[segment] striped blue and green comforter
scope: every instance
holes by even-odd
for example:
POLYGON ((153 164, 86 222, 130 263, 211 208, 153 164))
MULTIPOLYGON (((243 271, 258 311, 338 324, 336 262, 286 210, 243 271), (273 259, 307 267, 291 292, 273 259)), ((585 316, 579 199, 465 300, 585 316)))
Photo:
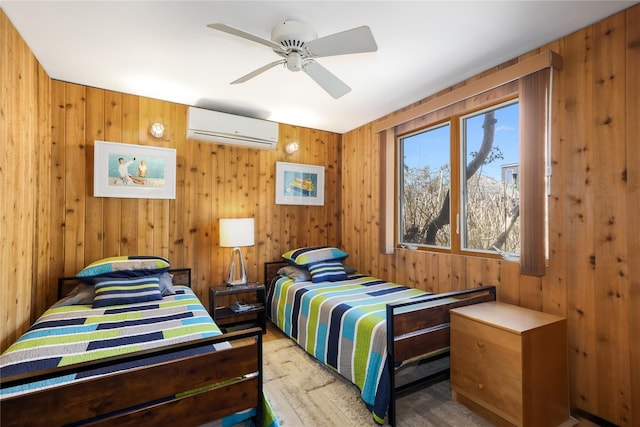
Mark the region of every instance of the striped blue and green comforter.
MULTIPOLYGON (((7 349, 0 357, 0 369, 3 377, 26 373, 119 355, 220 335, 220 330, 191 289, 184 286, 176 286, 176 295, 165 296, 162 300, 94 309, 87 305, 75 305, 50 309, 43 314, 22 337, 7 349)), ((25 391, 52 386, 82 378, 103 374, 115 370, 111 368, 87 371, 80 374, 72 373, 40 383, 34 383, 2 390, 0 396, 5 397, 25 391)), ((147 362, 157 362, 157 357, 147 362)))
POLYGON ((374 419, 381 424, 384 420, 390 397, 390 381, 386 358, 387 351, 386 322, 386 303, 406 301, 426 296, 426 292, 373 278, 358 275, 339 282, 295 282, 288 278, 280 278, 272 287, 270 297, 270 317, 278 327, 292 338, 311 355, 356 385, 361 391, 361 398, 373 412, 374 419))

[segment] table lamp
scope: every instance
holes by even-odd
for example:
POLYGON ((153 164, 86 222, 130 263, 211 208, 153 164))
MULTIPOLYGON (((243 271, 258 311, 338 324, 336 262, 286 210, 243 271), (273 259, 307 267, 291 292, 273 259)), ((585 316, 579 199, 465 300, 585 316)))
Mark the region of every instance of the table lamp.
POLYGON ((233 251, 227 279, 227 286, 239 286, 247 284, 247 280, 246 271, 242 254, 240 247, 254 246, 254 218, 238 218, 236 219, 219 219, 220 247, 233 247, 233 251))

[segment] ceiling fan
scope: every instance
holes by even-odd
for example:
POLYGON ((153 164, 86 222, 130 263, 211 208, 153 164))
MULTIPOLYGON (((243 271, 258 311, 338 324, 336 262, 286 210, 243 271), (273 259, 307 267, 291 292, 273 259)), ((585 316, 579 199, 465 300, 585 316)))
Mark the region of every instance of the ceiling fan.
POLYGON ((377 45, 368 26, 363 26, 326 36, 318 38, 316 31, 309 25, 298 21, 288 20, 275 25, 271 32, 271 41, 221 23, 215 23, 207 25, 208 27, 264 45, 272 49, 275 53, 283 58, 263 66, 235 80, 231 84, 243 83, 280 64, 284 64, 288 70, 296 72, 302 70, 334 98, 339 98, 349 92, 351 88, 336 76, 317 62, 313 58, 377 51, 377 45))

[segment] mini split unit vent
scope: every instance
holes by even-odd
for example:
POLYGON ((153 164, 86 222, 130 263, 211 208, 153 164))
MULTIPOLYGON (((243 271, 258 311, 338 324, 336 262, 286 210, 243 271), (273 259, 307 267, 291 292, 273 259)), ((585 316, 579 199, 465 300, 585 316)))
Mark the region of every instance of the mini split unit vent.
POLYGON ((189 106, 187 120, 187 139, 223 144, 227 144, 258 149, 273 149, 277 146, 279 127, 278 123, 246 117, 197 108, 189 106))

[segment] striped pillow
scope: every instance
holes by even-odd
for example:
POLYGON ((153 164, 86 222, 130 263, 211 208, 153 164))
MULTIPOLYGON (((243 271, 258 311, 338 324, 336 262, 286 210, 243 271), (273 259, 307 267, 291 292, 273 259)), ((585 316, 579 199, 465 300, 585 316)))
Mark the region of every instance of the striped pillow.
POLYGON ((125 277, 144 276, 152 274, 161 273, 169 270, 170 264, 168 260, 164 258, 156 256, 117 256, 100 259, 88 265, 79 272, 75 277, 125 277))
POLYGON ((308 267, 311 277, 313 283, 323 282, 328 281, 332 282, 346 280, 348 277, 345 271, 344 267, 340 261, 325 261, 310 265, 308 267))
POLYGON ((95 295, 93 303, 93 308, 97 308, 115 305, 120 305, 150 301, 161 300, 162 296, 159 285, 160 281, 160 275, 151 275, 147 276, 126 278, 94 278, 95 288, 95 295))
POLYGON ((330 260, 341 260, 347 257, 347 253, 335 247, 321 246, 317 246, 311 247, 300 248, 286 252, 282 256, 282 258, 295 265, 300 266, 306 266, 313 263, 330 260))

